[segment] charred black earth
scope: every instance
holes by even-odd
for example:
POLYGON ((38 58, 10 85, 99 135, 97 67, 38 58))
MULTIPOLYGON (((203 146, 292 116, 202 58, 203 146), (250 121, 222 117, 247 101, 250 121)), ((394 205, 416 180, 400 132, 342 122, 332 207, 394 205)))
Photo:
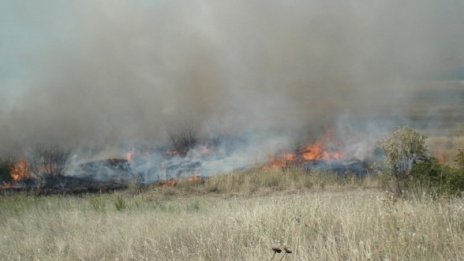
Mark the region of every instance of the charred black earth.
POLYGON ((64 175, 47 175, 41 178, 28 178, 3 187, 2 191, 28 191, 43 194, 66 194, 104 192, 110 192, 116 190, 127 188, 131 181, 138 179, 132 171, 128 160, 122 159, 105 159, 107 160, 94 161, 82 164, 77 167, 72 176, 64 175))

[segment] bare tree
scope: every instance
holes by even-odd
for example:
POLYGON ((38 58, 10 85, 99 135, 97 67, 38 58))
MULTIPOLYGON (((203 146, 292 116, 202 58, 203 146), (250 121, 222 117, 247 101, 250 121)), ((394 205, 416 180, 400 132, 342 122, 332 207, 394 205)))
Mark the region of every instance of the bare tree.
POLYGON ((38 146, 33 149, 30 155, 28 160, 30 171, 36 175, 40 177, 49 176, 53 176, 62 175, 68 159, 70 155, 70 151, 56 146, 38 146))
POLYGON ((185 128, 185 129, 175 132, 170 133, 169 135, 171 143, 172 149, 181 156, 185 156, 188 152, 189 150, 195 146, 198 141, 197 134, 194 130, 193 128, 185 128))

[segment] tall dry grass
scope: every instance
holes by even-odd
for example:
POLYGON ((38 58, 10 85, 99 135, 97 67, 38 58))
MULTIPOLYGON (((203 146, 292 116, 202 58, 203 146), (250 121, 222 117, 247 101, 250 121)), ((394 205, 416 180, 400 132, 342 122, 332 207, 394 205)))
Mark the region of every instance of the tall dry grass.
POLYGON ((431 151, 432 156, 435 157, 441 161, 450 165, 455 165, 455 160, 457 156, 460 149, 464 149, 464 128, 462 131, 462 134, 458 134, 445 136, 436 136, 438 135, 428 137, 427 144, 431 151))
MULTIPOLYGON (((361 178, 348 174, 343 176, 325 172, 314 172, 309 174, 303 170, 297 168, 283 169, 266 169, 258 168, 229 174, 212 176, 203 182, 191 182, 189 179, 181 180, 176 184, 175 188, 161 188, 162 193, 175 195, 181 193, 186 194, 198 193, 202 194, 209 193, 223 194, 244 195, 260 195, 273 194, 277 192, 294 193, 305 191, 340 190, 359 188, 370 188, 379 187, 379 181, 376 175, 371 175, 361 178)), ((155 190, 160 187, 154 187, 155 190)))
MULTIPOLYGON (((138 194, 122 193, 76 197, 55 196, 37 197, 18 195, 0 197, 0 224, 2 231, 0 238, 0 260, 270 260, 274 253, 272 247, 286 247, 293 252, 285 256, 287 260, 457 260, 464 256, 464 201, 460 199, 433 200, 425 196, 408 199, 394 199, 376 189, 364 189, 362 184, 341 186, 329 183, 323 188, 314 189, 316 185, 286 190, 275 189, 273 193, 251 193, 247 188, 240 193, 234 193, 239 187, 254 182, 275 188, 275 173, 271 172, 260 181, 258 177, 229 176, 223 177, 225 184, 216 184, 221 178, 214 179, 192 194, 185 193, 187 185, 165 189, 182 191, 169 194, 160 190, 151 190, 138 194), (214 193, 205 193, 215 186, 214 193), (222 194, 217 191, 232 192, 222 194), (227 189, 228 182, 232 189, 227 189)), ((286 182, 291 185, 296 179, 288 175, 286 182)), ((273 259, 278 260, 284 256, 280 252, 273 259)))

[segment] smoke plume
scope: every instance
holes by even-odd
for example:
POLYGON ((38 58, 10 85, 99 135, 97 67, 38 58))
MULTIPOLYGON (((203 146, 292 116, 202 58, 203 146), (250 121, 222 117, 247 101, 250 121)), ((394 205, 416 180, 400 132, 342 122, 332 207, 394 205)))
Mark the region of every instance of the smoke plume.
POLYGON ((65 8, 69 16, 65 21, 56 21, 53 28, 60 37, 49 40, 29 61, 34 68, 34 78, 28 82, 24 92, 2 108, 0 141, 2 154, 23 150, 35 144, 55 144, 72 148, 83 146, 99 146, 138 143, 165 144, 169 139, 169 135, 180 130, 191 129, 200 137, 209 137, 255 133, 287 135, 293 137, 323 126, 345 123, 349 126, 376 119, 380 122, 392 116, 407 120, 408 105, 415 91, 420 90, 423 82, 445 79, 463 65, 464 21, 464 3, 453 1, 414 0, 405 2, 397 0, 361 1, 286 1, 268 0, 220 1, 206 0, 184 1, 76 1, 65 8))

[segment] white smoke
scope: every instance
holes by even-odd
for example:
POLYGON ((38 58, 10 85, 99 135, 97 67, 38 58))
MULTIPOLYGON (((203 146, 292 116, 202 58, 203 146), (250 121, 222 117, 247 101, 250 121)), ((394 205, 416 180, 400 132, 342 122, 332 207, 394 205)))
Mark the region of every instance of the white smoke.
MULTIPOLYGON (((52 27, 63 36, 42 49, 31 62, 35 67, 37 76, 23 94, 12 102, 11 110, 2 110, 0 142, 2 154, 20 151, 37 144, 55 144, 75 149, 95 145, 102 147, 144 143, 165 145, 171 132, 192 128, 201 139, 227 135, 238 137, 254 133, 264 145, 266 136, 287 135, 289 142, 281 147, 288 147, 294 138, 313 133, 322 126, 335 125, 339 130, 359 125, 370 133, 372 122, 378 126, 385 122, 378 118, 407 120, 408 104, 414 91, 420 90, 423 82, 446 76, 464 63, 463 42, 464 4, 453 1, 414 0, 406 2, 397 0, 361 1, 302 1, 252 0, 223 2, 208 0, 182 1, 87 1, 71 3, 67 20, 52 27), (350 123, 339 127, 339 122, 350 123)), ((349 152, 360 156, 366 149, 354 141, 349 152)), ((244 149, 246 159, 263 158, 259 155, 250 157, 244 149)), ((232 161, 243 156, 232 155, 232 161)))

